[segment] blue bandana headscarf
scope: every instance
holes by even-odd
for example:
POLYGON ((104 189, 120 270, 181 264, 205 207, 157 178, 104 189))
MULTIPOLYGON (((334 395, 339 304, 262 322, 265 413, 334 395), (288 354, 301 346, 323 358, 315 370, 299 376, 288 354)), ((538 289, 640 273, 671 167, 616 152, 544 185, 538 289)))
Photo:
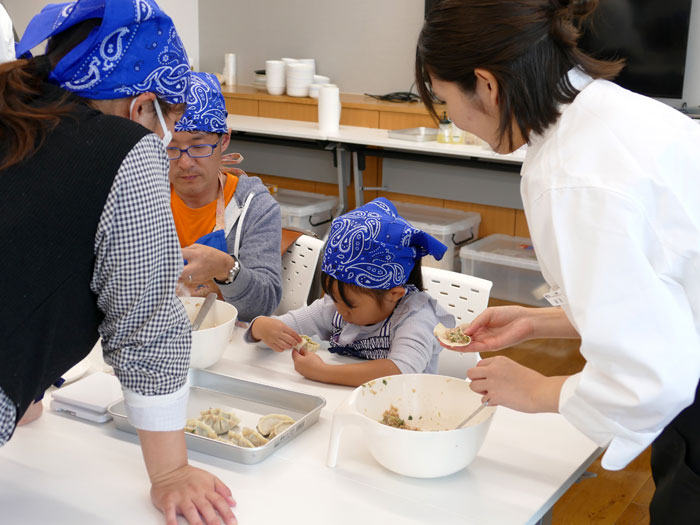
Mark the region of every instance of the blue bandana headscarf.
POLYGON ((191 78, 191 83, 187 98, 187 108, 183 116, 175 125, 175 131, 202 131, 212 133, 228 133, 228 128, 226 123, 227 113, 224 99, 219 82, 213 74, 207 73, 192 73, 191 78))
POLYGON ((357 209, 343 215, 333 220, 322 263, 322 271, 340 281, 371 289, 389 289, 406 283, 417 259, 429 254, 440 260, 447 250, 446 246, 430 235, 413 227, 397 213, 395 206, 386 198, 378 198, 357 209))
POLYGON ((89 99, 112 99, 130 97, 151 91, 168 103, 185 103, 190 80, 190 69, 186 53, 172 21, 152 0, 78 0, 70 3, 50 4, 31 20, 17 49, 17 56, 22 55, 43 41, 87 19, 101 19, 102 23, 91 31, 88 37, 58 62, 48 78, 63 88, 89 99))

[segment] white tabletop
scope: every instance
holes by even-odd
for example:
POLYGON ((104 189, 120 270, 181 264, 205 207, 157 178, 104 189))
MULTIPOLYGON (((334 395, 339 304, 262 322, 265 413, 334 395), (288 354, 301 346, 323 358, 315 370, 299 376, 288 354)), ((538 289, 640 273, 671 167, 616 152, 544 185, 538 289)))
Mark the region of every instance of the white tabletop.
POLYGON ((489 148, 473 145, 458 145, 437 143, 436 141, 418 142, 389 138, 389 130, 351 126, 341 126, 337 132, 328 134, 320 131, 316 122, 309 122, 261 117, 238 115, 229 115, 227 121, 229 128, 234 131, 245 132, 262 135, 301 139, 324 140, 346 144, 370 146, 408 152, 431 154, 441 156, 478 159, 509 163, 521 164, 525 157, 525 150, 521 149, 506 155, 497 154, 489 148))
MULTIPOLYGON (((481 451, 473 463, 461 472, 439 479, 413 479, 392 473, 376 463, 365 446, 359 430, 349 427, 342 435, 337 468, 326 468, 325 460, 333 411, 351 392, 351 388, 312 382, 295 373, 289 353, 279 354, 263 348, 239 343, 230 346, 225 356, 212 370, 241 378, 323 396, 327 401, 319 421, 258 465, 244 465, 191 451, 190 462, 215 474, 231 488, 238 503, 235 512, 241 525, 318 524, 350 525, 363 524, 520 524, 536 522, 599 454, 600 449, 557 414, 526 415, 499 407, 481 451)), ((163 524, 163 519, 149 501, 149 485, 135 436, 116 430, 112 423, 94 424, 45 411, 41 418, 29 425, 18 429, 10 443, 0 449, 0 498, 3 523, 100 524, 163 524)), ((327 361, 343 359, 323 351, 320 355, 327 361)))

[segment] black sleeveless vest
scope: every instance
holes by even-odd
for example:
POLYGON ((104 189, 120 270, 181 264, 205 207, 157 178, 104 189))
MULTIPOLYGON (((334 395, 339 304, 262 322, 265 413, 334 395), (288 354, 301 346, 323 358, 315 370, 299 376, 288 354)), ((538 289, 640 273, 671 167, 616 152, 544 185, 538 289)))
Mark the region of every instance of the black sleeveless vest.
MULTIPOLYGON (((127 154, 149 131, 140 125, 119 117, 105 115, 77 102, 74 111, 49 133, 40 149, 25 161, 0 172, 0 237, 2 241, 0 260, 0 386, 15 404, 18 420, 31 403, 65 372, 88 354, 98 339, 97 327, 103 318, 90 287, 95 260, 94 245, 98 222, 118 169, 127 154)), ((43 96, 54 98, 59 88, 46 84, 43 96)))

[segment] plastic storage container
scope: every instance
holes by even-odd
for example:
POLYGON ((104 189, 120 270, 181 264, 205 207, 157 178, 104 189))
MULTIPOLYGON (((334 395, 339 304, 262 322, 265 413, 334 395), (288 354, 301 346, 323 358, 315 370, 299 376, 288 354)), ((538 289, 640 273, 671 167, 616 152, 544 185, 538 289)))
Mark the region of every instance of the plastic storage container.
POLYGON ((282 227, 292 227, 312 231, 320 238, 324 238, 330 228, 334 213, 338 205, 338 198, 320 194, 291 190, 280 188, 274 196, 281 206, 282 227))
POLYGON ((501 234, 493 234, 462 248, 460 252, 463 273, 490 280, 493 284, 491 296, 500 299, 537 306, 549 306, 548 302, 541 296, 549 290, 541 273, 530 238, 509 236, 501 234))
POLYGON ((460 271, 459 262, 459 248, 478 238, 478 231, 481 218, 479 213, 462 211, 408 203, 394 202, 399 214, 415 227, 428 233, 436 238, 449 248, 440 262, 431 256, 423 257, 422 265, 440 268, 452 271, 460 271))

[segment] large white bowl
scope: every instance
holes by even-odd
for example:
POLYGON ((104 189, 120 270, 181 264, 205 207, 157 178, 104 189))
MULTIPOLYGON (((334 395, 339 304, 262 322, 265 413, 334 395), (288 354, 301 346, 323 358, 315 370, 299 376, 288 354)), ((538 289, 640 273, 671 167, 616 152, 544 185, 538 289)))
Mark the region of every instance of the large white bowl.
POLYGON ((423 478, 446 476, 465 468, 476 456, 486 436, 496 407, 486 407, 464 428, 457 430, 439 430, 454 428, 467 416, 481 405, 481 396, 471 390, 467 381, 452 377, 427 374, 405 374, 378 379, 355 389, 347 400, 337 408, 334 414, 327 460, 329 468, 336 465, 341 433, 345 425, 359 425, 363 431, 365 443, 376 460, 387 469, 402 475, 423 478), (392 404, 397 408, 402 418, 412 417, 408 424, 426 430, 414 431, 390 427, 379 422, 392 404))
MULTIPOLYGON (((217 300, 206 317, 199 330, 192 332, 192 346, 190 364, 190 368, 207 368, 216 363, 222 356, 233 335, 238 312, 234 306, 223 301, 217 300)), ((204 298, 194 297, 180 297, 191 323, 204 302, 204 298)))

